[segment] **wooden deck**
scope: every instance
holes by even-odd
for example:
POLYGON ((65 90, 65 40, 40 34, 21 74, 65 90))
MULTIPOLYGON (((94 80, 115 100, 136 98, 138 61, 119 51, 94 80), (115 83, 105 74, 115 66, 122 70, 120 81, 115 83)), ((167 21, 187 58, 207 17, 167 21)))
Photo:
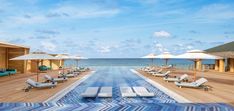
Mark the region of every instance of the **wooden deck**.
MULTIPOLYGON (((62 83, 58 83, 58 85, 54 88, 35 89, 35 88, 32 89, 28 92, 24 92, 23 88, 27 87, 27 84, 25 82, 28 78, 32 78, 32 79, 36 80, 36 75, 34 74, 18 74, 10 76, 0 77, 0 88, 1 86, 0 95, 0 102, 42 102, 46 100, 50 97, 66 87, 83 77, 84 75, 89 74, 89 72, 85 72, 74 78, 69 78, 68 81, 62 83)), ((58 75, 58 71, 51 71, 49 72, 46 73, 50 75, 53 77, 57 77, 58 75)), ((44 77, 45 73, 41 73, 40 76, 40 81, 44 81, 43 75, 44 77)))
MULTIPOLYGON (((163 77, 155 77, 146 73, 142 71, 138 70, 141 74, 148 78, 175 92, 180 95, 193 102, 200 103, 211 103, 218 102, 230 104, 234 106, 234 73, 222 73, 213 71, 205 72, 198 72, 197 74, 197 78, 204 77, 209 81, 205 84, 211 87, 211 90, 207 91, 201 90, 203 89, 185 88, 180 88, 176 86, 173 82, 169 83, 165 82, 162 78, 163 77)), ((171 76, 179 76, 185 73, 187 73, 192 79, 193 75, 193 72, 191 71, 176 70, 172 72, 171 76)))

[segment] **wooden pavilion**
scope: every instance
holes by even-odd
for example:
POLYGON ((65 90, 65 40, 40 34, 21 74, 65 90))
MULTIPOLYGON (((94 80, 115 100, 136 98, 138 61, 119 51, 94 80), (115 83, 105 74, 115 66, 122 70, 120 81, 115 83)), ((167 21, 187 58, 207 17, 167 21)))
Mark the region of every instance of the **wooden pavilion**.
POLYGON ((234 72, 234 41, 221 45, 205 50, 208 53, 214 55, 220 56, 226 58, 224 59, 218 60, 216 60, 215 65, 215 70, 219 71, 220 72, 226 72, 224 71, 234 72), (225 60, 226 60, 226 62, 225 64, 225 60))

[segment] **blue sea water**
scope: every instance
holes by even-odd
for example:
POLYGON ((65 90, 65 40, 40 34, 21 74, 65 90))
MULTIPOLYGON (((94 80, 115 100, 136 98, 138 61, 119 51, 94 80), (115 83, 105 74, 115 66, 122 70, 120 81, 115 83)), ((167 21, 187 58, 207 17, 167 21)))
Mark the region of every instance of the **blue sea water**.
MULTIPOLYGON (((74 60, 69 60, 65 61, 65 66, 82 66, 86 67, 95 66, 128 66, 137 67, 148 66, 153 64, 158 66, 165 65, 165 60, 159 59, 154 59, 152 64, 152 61, 151 59, 133 58, 100 58, 96 59, 89 59, 79 60, 78 62, 74 60)), ((185 68, 194 64, 194 62, 190 60, 180 59, 170 59, 172 60, 168 60, 168 64, 171 64, 177 67, 178 68, 185 68)), ((203 60, 203 64, 214 64, 215 61, 213 60, 203 60)))

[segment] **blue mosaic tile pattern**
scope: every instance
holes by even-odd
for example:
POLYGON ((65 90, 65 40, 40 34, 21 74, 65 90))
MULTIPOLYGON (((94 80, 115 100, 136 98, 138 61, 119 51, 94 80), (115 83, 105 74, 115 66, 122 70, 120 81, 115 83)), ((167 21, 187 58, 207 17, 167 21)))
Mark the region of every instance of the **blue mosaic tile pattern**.
POLYGON ((124 104, 106 103, 84 103, 70 104, 66 104, 40 103, 0 103, 0 111, 43 111, 41 110, 48 111, 97 111, 145 111, 234 111, 234 107, 231 106, 226 104, 220 103, 216 103, 196 104, 192 104, 172 103, 128 103, 124 104))
POLYGON ((95 69, 96 71, 92 76, 87 79, 59 100, 58 99, 57 103, 71 104, 82 103, 117 103, 115 104, 124 103, 177 103, 175 100, 150 84, 143 79, 137 75, 130 71, 129 67, 99 67, 95 69), (146 87, 149 91, 153 92, 157 95, 155 97, 149 98, 135 97, 137 98, 122 98, 121 95, 120 90, 119 88, 125 86, 131 86, 129 87, 138 86, 142 86, 146 87), (109 86, 113 87, 113 97, 111 98, 93 98, 95 99, 89 98, 89 99, 80 97, 80 94, 85 91, 87 87, 101 87, 103 86, 109 86))

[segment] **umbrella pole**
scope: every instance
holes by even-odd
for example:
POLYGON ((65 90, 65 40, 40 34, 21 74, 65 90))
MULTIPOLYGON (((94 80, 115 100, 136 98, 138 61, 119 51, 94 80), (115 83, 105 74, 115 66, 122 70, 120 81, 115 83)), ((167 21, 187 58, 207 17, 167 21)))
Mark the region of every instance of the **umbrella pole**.
POLYGON ((63 64, 62 70, 63 68, 63 74, 65 74, 64 71, 65 73, 64 69, 65 71, 64 66, 65 68, 64 61, 65 60, 62 60, 63 64))
POLYGON ((166 60, 166 67, 168 63, 168 59, 164 59, 166 60))
POLYGON ((152 67, 154 65, 153 60, 152 58, 152 67))
POLYGON ((194 67, 194 82, 196 79, 196 60, 193 62, 195 62, 194 67))
POLYGON ((63 67, 63 75, 65 71, 64 72, 65 68, 64 70, 64 64, 63 67))
POLYGON ((77 66, 78 68, 78 64, 79 60, 77 60, 77 66))
POLYGON ((39 68, 39 60, 37 60, 37 83, 39 80, 39 70, 38 72, 39 68))

